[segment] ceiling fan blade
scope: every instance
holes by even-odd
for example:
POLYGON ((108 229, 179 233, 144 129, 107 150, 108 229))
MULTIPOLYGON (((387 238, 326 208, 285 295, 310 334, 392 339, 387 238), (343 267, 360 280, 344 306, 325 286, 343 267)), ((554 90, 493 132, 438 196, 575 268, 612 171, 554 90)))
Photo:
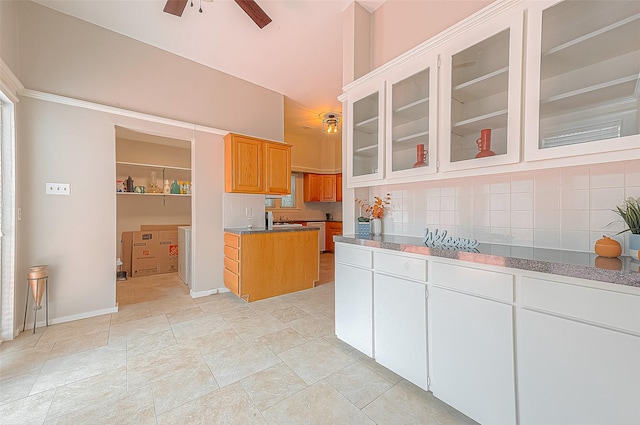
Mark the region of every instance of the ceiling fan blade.
POLYGON ((164 8, 164 12, 172 14, 176 16, 181 17, 186 6, 188 0, 167 0, 164 8))
POLYGON ((261 28, 262 28, 268 24, 272 21, 270 17, 266 14, 254 0, 234 0, 255 23, 261 28))

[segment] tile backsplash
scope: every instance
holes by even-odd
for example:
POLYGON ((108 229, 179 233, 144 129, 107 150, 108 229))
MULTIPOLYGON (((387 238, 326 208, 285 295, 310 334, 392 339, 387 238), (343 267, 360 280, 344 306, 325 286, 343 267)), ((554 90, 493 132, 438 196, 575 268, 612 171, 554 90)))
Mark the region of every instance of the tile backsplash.
POLYGON ((640 197, 640 160, 605 164, 550 169, 400 185, 374 187, 370 189, 370 196, 392 193, 391 212, 385 216, 383 223, 384 233, 411 236, 423 236, 425 228, 446 230, 450 234, 486 242, 592 252, 595 241, 605 235, 613 237, 626 246, 625 234, 613 236, 625 228, 621 218, 612 210, 629 196, 640 197))

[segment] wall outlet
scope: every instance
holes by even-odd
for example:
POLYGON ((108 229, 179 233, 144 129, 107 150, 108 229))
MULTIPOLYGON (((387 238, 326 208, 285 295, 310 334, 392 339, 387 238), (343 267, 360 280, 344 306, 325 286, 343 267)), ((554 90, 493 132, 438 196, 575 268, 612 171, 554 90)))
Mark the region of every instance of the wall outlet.
POLYGON ((46 183, 46 194, 53 195, 70 195, 70 184, 58 183, 46 183))

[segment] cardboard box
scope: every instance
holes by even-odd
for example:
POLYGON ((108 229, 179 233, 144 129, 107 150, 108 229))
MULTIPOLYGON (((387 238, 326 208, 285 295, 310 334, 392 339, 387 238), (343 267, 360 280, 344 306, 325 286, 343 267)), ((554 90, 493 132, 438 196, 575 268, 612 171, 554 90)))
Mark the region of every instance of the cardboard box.
POLYGON ((172 230, 170 231, 159 231, 158 234, 159 245, 158 256, 160 273, 178 272, 178 260, 179 256, 178 243, 178 234, 177 230, 172 230))
POLYGON ((132 277, 151 275, 156 274, 160 272, 159 256, 160 250, 158 235, 158 231, 141 231, 139 232, 133 232, 132 247, 132 277))
POLYGON ((121 253, 121 260, 123 263, 122 267, 122 271, 126 271, 128 276, 132 276, 132 258, 133 236, 133 232, 123 232, 121 239, 122 248, 121 253))

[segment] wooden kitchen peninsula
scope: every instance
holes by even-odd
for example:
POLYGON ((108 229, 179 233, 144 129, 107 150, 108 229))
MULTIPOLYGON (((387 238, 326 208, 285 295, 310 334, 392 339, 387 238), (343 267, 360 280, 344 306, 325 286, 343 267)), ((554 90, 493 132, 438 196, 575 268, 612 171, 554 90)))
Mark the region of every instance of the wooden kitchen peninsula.
POLYGON ((319 278, 318 229, 310 226, 269 230, 262 228, 252 228, 225 229, 224 240, 224 284, 231 291, 248 302, 254 301, 314 287, 319 278))

